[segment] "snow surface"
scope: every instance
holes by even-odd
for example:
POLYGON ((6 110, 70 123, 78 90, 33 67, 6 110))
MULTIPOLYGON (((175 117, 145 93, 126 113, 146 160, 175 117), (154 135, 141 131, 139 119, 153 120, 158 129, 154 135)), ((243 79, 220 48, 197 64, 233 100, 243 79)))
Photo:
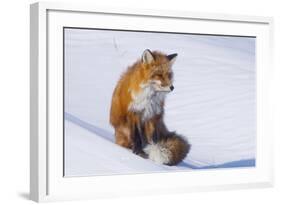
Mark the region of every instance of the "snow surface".
POLYGON ((255 166, 256 136, 255 45, 255 38, 200 35, 113 31, 78 29, 65 29, 65 147, 65 176, 82 176, 102 174, 122 174, 185 169, 255 166), (192 146, 191 151, 186 159, 180 165, 172 167, 156 164, 148 160, 140 158, 129 151, 114 144, 113 128, 109 125, 109 113, 112 93, 117 81, 126 68, 140 58, 143 51, 147 49, 163 51, 168 54, 179 53, 173 68, 175 76, 175 90, 167 96, 165 111, 165 122, 170 130, 174 130, 187 137, 192 146))

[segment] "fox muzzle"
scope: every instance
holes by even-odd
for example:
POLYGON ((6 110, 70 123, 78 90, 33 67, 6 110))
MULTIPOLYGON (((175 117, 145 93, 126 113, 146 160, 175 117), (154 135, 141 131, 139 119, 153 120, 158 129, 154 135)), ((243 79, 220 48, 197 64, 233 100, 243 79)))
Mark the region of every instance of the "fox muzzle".
POLYGON ((170 87, 171 92, 172 91, 174 90, 174 86, 172 84, 170 87))

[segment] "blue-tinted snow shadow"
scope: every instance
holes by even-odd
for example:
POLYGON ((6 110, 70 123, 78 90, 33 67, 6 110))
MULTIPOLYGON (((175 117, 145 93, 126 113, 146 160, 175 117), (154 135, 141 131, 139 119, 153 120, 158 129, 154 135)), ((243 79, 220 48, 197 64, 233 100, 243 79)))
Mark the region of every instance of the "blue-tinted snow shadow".
POLYGON ((112 142, 114 141, 113 133, 112 133, 108 131, 93 125, 87 122, 82 120, 75 116, 66 112, 64 114, 65 119, 87 130, 93 133, 94 133, 99 136, 103 137, 103 138, 108 140, 112 142))
MULTIPOLYGON (((64 116, 66 121, 67 120, 83 128, 112 142, 114 142, 114 140, 113 133, 93 125, 87 122, 82 120, 75 116, 66 112, 65 112, 64 116)), ((246 160, 241 160, 229 162, 217 165, 211 165, 199 167, 185 162, 181 162, 181 163, 177 165, 178 167, 194 169, 205 169, 224 168, 244 167, 255 167, 256 161, 255 163, 255 159, 244 159, 246 160)))
POLYGON ((243 160, 239 160, 225 163, 216 165, 212 165, 204 166, 201 167, 195 166, 185 162, 181 162, 178 166, 183 167, 194 169, 208 169, 223 168, 227 168, 244 167, 255 167, 256 161, 255 159, 247 159, 243 160))

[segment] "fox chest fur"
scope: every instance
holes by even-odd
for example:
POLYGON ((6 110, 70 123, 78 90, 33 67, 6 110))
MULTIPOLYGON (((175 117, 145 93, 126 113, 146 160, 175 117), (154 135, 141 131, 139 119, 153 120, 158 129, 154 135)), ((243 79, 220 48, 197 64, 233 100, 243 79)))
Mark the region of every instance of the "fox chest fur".
POLYGON ((142 89, 138 92, 131 91, 132 102, 129 105, 129 111, 134 112, 140 114, 142 122, 145 122, 153 117, 162 113, 163 111, 163 106, 166 94, 163 92, 156 92, 151 85, 145 85, 141 84, 140 86, 142 89))

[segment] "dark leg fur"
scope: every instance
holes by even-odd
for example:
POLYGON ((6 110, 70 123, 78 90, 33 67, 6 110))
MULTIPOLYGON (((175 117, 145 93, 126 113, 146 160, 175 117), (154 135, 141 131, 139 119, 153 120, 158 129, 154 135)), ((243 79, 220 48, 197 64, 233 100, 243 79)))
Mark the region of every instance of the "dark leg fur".
POLYGON ((142 128, 140 128, 137 126, 136 125, 134 129, 133 142, 133 153, 134 153, 146 158, 147 157, 145 153, 143 152, 143 148, 146 144, 146 140, 142 133, 142 128))
POLYGON ((141 145, 143 149, 146 145, 147 143, 147 140, 144 134, 144 127, 142 124, 141 127, 138 127, 139 133, 140 135, 141 145))
POLYGON ((137 127, 136 126, 134 130, 133 141, 133 153, 137 154, 142 150, 141 141, 141 137, 139 131, 137 127))
POLYGON ((159 133, 157 130, 158 129, 155 129, 153 134, 152 139, 153 143, 157 144, 156 143, 158 142, 159 138, 160 138, 159 133))

